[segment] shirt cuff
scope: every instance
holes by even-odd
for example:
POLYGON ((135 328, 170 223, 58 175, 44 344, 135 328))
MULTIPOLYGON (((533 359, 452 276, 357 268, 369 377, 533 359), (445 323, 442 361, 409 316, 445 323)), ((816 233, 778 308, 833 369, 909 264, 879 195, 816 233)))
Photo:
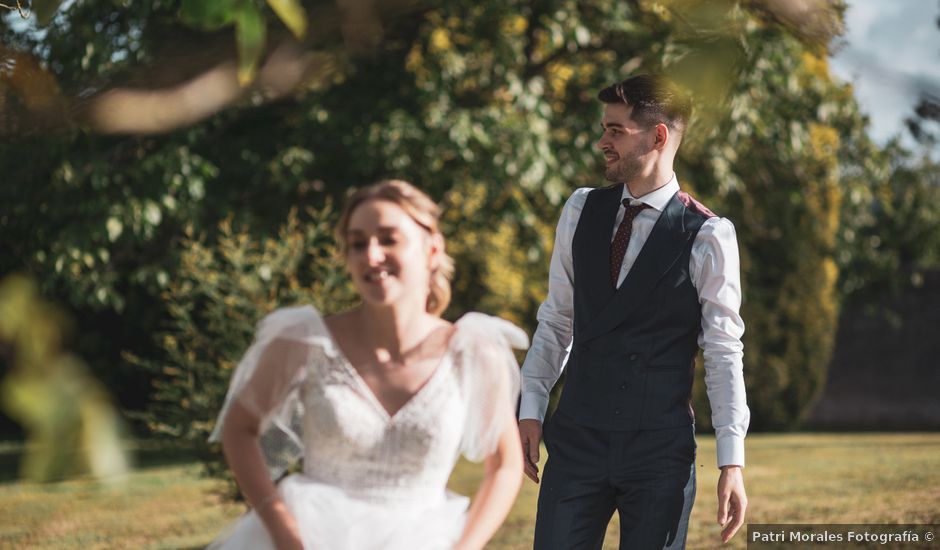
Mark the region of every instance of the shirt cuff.
POLYGON ((534 419, 544 423, 544 418, 550 397, 532 393, 523 393, 521 398, 519 414, 519 419, 534 419))
POLYGON ((744 439, 745 438, 733 435, 729 435, 716 439, 717 461, 718 468, 728 465, 737 465, 743 468, 745 464, 744 439))

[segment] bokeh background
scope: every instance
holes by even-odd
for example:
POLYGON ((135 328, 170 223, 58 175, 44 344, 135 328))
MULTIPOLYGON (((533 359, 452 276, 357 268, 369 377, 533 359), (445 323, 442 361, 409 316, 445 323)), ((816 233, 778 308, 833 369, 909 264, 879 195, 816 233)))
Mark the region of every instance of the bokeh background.
MULTIPOLYGON (((744 284, 745 374, 752 416, 749 467, 754 518, 766 523, 821 520, 938 523, 940 338, 940 5, 936 1, 742 0, 455 0, 263 0, 2 1, 0 24, 0 495, 0 547, 201 547, 240 509, 218 451, 205 443, 232 371, 261 316, 278 306, 310 302, 329 314, 356 302, 331 236, 338 209, 349 190, 388 176, 410 179, 443 203, 449 251, 458 261, 450 319, 472 309, 503 316, 533 332, 537 307, 545 295, 554 226, 565 198, 577 187, 603 185, 602 160, 594 149, 600 113, 596 90, 634 73, 663 71, 688 88, 695 98, 695 115, 675 168, 682 186, 737 227, 744 284)), ((714 483, 710 414, 700 377, 694 395, 702 466, 693 548, 716 545, 710 511, 714 483)), ((493 548, 525 548, 531 534, 535 489, 527 486, 493 548)), ((479 473, 462 463, 453 484, 468 493, 479 473)))

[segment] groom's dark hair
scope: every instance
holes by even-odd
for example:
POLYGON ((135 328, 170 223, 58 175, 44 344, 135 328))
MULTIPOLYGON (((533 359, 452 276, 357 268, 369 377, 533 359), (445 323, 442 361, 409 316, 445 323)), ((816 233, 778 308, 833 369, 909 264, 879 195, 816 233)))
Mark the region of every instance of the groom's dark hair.
POLYGON ((631 119, 640 124, 649 127, 662 123, 682 135, 685 131, 691 112, 691 99, 678 85, 662 75, 648 75, 644 74, 631 77, 602 89, 596 97, 605 104, 626 104, 632 107, 631 119))

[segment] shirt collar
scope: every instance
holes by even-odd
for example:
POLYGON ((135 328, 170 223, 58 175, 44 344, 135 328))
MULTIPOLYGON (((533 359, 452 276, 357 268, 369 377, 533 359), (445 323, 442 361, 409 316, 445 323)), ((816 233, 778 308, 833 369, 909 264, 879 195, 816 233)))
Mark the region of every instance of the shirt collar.
POLYGON ((660 212, 664 210, 669 201, 680 188, 675 173, 673 173, 671 179, 663 186, 643 196, 638 199, 632 196, 627 185, 623 185, 622 197, 621 201, 624 199, 629 199, 631 204, 645 204, 655 209, 660 212))

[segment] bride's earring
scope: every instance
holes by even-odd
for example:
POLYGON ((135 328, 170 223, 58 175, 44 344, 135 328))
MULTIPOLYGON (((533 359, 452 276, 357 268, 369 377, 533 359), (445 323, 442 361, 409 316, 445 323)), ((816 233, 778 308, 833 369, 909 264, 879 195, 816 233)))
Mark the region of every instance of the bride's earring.
POLYGON ((433 234, 431 237, 431 246, 429 252, 429 270, 431 271, 432 277, 440 268, 442 255, 444 250, 442 237, 438 234, 433 234))

